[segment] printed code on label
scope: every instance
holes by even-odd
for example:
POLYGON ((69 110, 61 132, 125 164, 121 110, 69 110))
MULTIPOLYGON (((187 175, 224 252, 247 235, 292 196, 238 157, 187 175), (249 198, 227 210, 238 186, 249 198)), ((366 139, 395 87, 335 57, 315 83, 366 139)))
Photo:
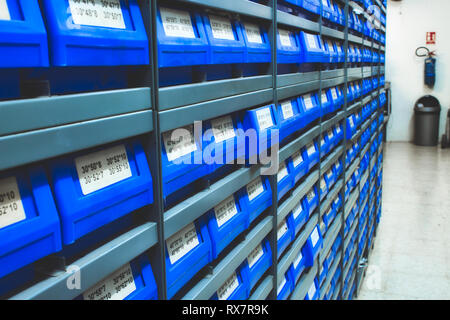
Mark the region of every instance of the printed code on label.
POLYGON ((317 242, 318 242, 319 238, 318 228, 316 227, 312 233, 311 236, 311 238, 313 246, 316 246, 317 242))
POLYGON ((284 119, 288 119, 293 117, 294 116, 293 109, 291 101, 286 101, 281 104, 283 117, 284 119))
POLYGON ((130 264, 129 263, 124 266, 83 293, 83 300, 123 300, 129 295, 136 290, 136 286, 134 278, 130 264))
POLYGON ((75 158, 75 164, 81 188, 83 194, 86 195, 126 179, 132 176, 127 153, 124 145, 119 145, 117 146, 89 154, 75 158))
POLYGON ((293 209, 293 211, 292 209, 294 219, 296 219, 300 214, 303 210, 302 204, 300 200, 293 209))
POLYGON ((315 145, 312 143, 308 145, 307 148, 307 152, 310 157, 313 153, 315 153, 316 152, 315 145))
POLYGON ((126 29, 120 2, 120 0, 91 0, 87 1, 75 0, 69 0, 69 6, 71 11, 74 24, 92 26, 105 27, 121 29, 126 29))
POLYGON ((287 168, 285 163, 283 162, 280 166, 277 176, 277 182, 279 182, 288 175, 288 173, 287 168))
POLYGON ((219 143, 235 137, 235 132, 232 119, 231 116, 225 116, 220 118, 212 120, 211 123, 214 136, 216 142, 219 143))
POLYGON ((175 263, 190 251, 200 244, 199 242, 197 234, 194 223, 192 223, 183 228, 183 229, 166 240, 166 244, 169 256, 170 261, 173 265, 175 263))
POLYGON ((218 298, 220 300, 227 300, 239 285, 238 279, 236 273, 234 272, 231 277, 227 279, 223 285, 221 286, 217 292, 218 298))
POLYGON ((304 96, 304 101, 306 109, 309 110, 313 108, 312 96, 310 95, 306 96, 304 96))
POLYGON ((300 251, 298 256, 294 262, 294 268, 297 268, 303 257, 301 251, 300 251))
POLYGON ((309 203, 310 202, 314 199, 315 195, 315 193, 313 189, 309 191, 307 195, 307 199, 309 203))
POLYGON ((263 43, 262 38, 260 31, 260 29, 258 25, 250 23, 244 23, 244 27, 247 35, 248 42, 252 43, 261 44, 263 43))
POLYGON ((229 19, 222 17, 211 15, 209 15, 210 25, 211 23, 211 29, 213 37, 217 39, 230 40, 235 40, 231 23, 229 19))
POLYGON ((250 268, 252 268, 256 263, 263 255, 263 250, 261 244, 260 244, 251 252, 247 259, 249 267, 250 268))
POLYGON ((277 240, 279 240, 283 235, 287 233, 288 229, 288 227, 285 219, 279 227, 278 226, 277 235, 277 240))
POLYGON ((273 126, 273 124, 271 112, 269 108, 265 108, 256 111, 256 114, 259 126, 261 130, 264 130, 268 128, 273 126))
POLYGON ((194 136, 194 130, 193 125, 188 126, 176 129, 175 130, 163 133, 163 140, 168 159, 169 161, 173 161, 179 158, 189 154, 197 150, 197 147, 194 136))
POLYGON ((316 40, 316 36, 311 34, 306 34, 307 40, 308 40, 308 44, 310 48, 317 48, 316 40))
POLYGON ((228 221, 234 216, 238 213, 235 201, 234 196, 230 196, 216 206, 214 208, 215 215, 217 223, 219 228, 228 221))
POLYGON ((286 46, 288 47, 292 46, 290 35, 290 31, 281 29, 278 29, 278 33, 280 40, 280 42, 282 46, 286 46))
POLYGON ((256 197, 264 192, 264 188, 260 177, 259 177, 246 186, 249 200, 250 201, 254 200, 256 197))
POLYGON ((295 153, 294 153, 292 157, 293 160, 293 164, 295 168, 299 166, 303 161, 303 159, 302 155, 300 151, 299 151, 295 153))
POLYGON ((161 19, 166 36, 173 37, 192 38, 196 38, 194 31, 192 21, 189 12, 168 8, 160 8, 161 19))
POLYGON ((26 217, 23 205, 16 178, 14 176, 3 179, 0 179, 0 229, 21 221, 26 219, 26 217))

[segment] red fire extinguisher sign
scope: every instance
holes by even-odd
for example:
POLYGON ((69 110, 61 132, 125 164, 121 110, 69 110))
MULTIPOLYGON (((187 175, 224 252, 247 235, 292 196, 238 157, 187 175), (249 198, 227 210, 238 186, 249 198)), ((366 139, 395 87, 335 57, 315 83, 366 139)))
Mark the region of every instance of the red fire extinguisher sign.
POLYGON ((427 45, 432 44, 436 44, 436 32, 427 32, 426 39, 426 43, 427 45))

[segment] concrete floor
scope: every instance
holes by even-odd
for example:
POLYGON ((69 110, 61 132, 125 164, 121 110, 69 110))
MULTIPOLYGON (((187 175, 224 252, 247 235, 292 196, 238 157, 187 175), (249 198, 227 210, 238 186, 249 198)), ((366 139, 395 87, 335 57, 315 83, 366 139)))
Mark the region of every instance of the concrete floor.
POLYGON ((384 154, 382 219, 379 226, 374 249, 369 259, 369 266, 358 299, 363 300, 383 300, 450 299, 450 159, 450 151, 431 147, 418 147, 408 143, 388 143, 384 154))

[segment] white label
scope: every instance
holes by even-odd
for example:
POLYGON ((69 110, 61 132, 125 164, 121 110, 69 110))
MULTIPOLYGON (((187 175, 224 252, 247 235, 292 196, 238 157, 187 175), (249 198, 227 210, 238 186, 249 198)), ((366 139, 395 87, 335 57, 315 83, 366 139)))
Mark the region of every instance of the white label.
POLYGON ((298 256, 294 262, 294 268, 297 268, 303 257, 301 251, 300 251, 298 256))
POLYGON ((284 119, 288 119, 294 116, 293 108, 292 105, 291 101, 288 101, 281 103, 282 112, 283 116, 284 119))
POLYGON ((326 188, 326 184, 324 179, 322 178, 320 181, 320 186, 321 190, 327 189, 326 188))
POLYGON ((305 95, 307 96, 303 96, 303 99, 305 104, 306 110, 309 110, 313 108, 312 96, 310 95, 305 95))
POLYGON ((335 206, 338 206, 339 202, 339 197, 337 197, 334 201, 335 206))
POLYGON ((218 118, 211 121, 212 127, 213 132, 216 143, 220 143, 221 142, 236 137, 232 119, 231 116, 223 116, 225 117, 218 118))
POLYGON ((352 116, 348 118, 349 120, 350 126, 353 127, 354 125, 353 117, 352 116))
POLYGON ((277 235, 277 241, 281 239, 280 238, 286 234, 288 230, 288 225, 287 227, 286 219, 278 226, 277 235))
POLYGON ((287 282, 286 277, 285 278, 284 276, 282 281, 279 285, 277 289, 277 295, 279 295, 286 283, 287 282))
POLYGON ((258 25, 250 23, 244 23, 244 27, 247 35, 248 42, 251 43, 263 44, 262 37, 260 31, 260 29, 258 25))
POLYGON ((279 182, 288 175, 287 167, 286 166, 285 162, 284 162, 281 164, 280 165, 277 176, 277 182, 279 182))
POLYGON ((337 100, 338 98, 337 88, 332 88, 331 90, 332 96, 334 100, 337 100))
POLYGON ((330 169, 325 173, 329 180, 330 178, 331 180, 332 173, 332 169, 330 169))
POLYGON ((211 27, 213 37, 217 39, 231 40, 235 40, 231 23, 229 19, 222 17, 211 15, 209 15, 209 16, 211 27))
POLYGON ((314 247, 315 247, 320 237, 319 238, 318 228, 316 227, 312 233, 311 235, 311 239, 313 246, 314 247))
POLYGON ((314 199, 315 195, 314 189, 312 189, 308 192, 307 197, 308 202, 310 202, 314 199))
POLYGON ((332 130, 328 130, 327 133, 327 135, 330 140, 333 139, 333 134, 332 130))
POLYGON ((232 195, 214 207, 214 210, 217 223, 219 228, 228 221, 234 216, 238 213, 235 201, 234 196, 232 195))
POLYGON ((331 214, 332 208, 330 207, 325 215, 328 216, 331 214))
POLYGON ((191 125, 163 133, 163 141, 169 162, 191 153, 197 150, 197 146, 195 142, 193 125, 191 125))
POLYGON ((219 288, 217 292, 218 298, 220 300, 227 300, 239 285, 239 282, 236 273, 234 272, 231 277, 228 278, 223 285, 219 288))
POLYGON ((129 263, 124 266, 83 293, 83 300, 123 300, 129 295, 136 290, 136 287, 131 267, 129 263))
POLYGON ((302 204, 301 201, 299 201, 296 206, 292 209, 294 219, 296 219, 300 214, 303 210, 302 204))
POLYGON ((26 217, 20 193, 18 187, 16 178, 12 176, 12 177, 5 178, 0 180, 0 229, 26 219, 26 217))
POLYGON ((186 254, 194 248, 199 245, 198 238, 194 223, 190 223, 190 224, 183 228, 183 229, 166 240, 166 244, 171 264, 174 264, 186 254))
POLYGON ((196 37, 194 31, 190 14, 188 12, 169 8, 162 8, 161 6, 160 11, 161 17, 165 34, 170 37, 194 38, 196 37))
POLYGON ((279 29, 278 28, 278 33, 280 40, 281 45, 284 46, 288 46, 288 47, 292 46, 291 40, 290 36, 291 32, 287 30, 279 29))
POLYGON ((326 0, 322 0, 322 4, 327 7, 329 6, 328 3, 328 1, 326 0))
POLYGON ((341 46, 338 42, 337 45, 337 49, 339 53, 342 53, 343 51, 341 46))
POLYGON ((335 52, 334 47, 332 41, 328 40, 327 41, 327 42, 329 49, 330 52, 335 52))
POLYGON ((316 150, 314 143, 313 145, 313 143, 309 143, 311 144, 308 144, 307 149, 307 154, 310 156, 317 151, 316 150))
POLYGON ((260 244, 251 252, 247 258, 248 264, 249 264, 249 268, 252 268, 255 264, 263 255, 263 249, 261 244, 260 244))
POLYGON ((300 151, 299 151, 295 153, 294 153, 292 157, 294 167, 297 167, 302 163, 303 159, 302 155, 300 151))
POLYGON ((6 0, 0 0, 0 20, 11 20, 11 19, 7 3, 6 4, 6 0))
POLYGON ((308 42, 308 46, 311 48, 317 48, 316 37, 316 35, 310 34, 306 34, 306 37, 308 42))
POLYGON ((259 126, 261 130, 264 130, 268 128, 273 126, 273 122, 271 112, 269 108, 265 108, 256 111, 256 114, 259 126))
POLYGON ((342 131, 341 130, 340 126, 336 126, 335 129, 336 127, 336 131, 338 134, 342 131))
POLYGON ((259 177, 247 185, 246 187, 249 200, 250 201, 254 200, 255 198, 264 192, 264 188, 260 177, 259 177))
POLYGON ((328 102, 328 98, 325 91, 322 91, 322 95, 321 96, 322 102, 328 102))
POLYGON ((71 11, 74 24, 122 29, 126 29, 120 2, 120 0, 91 0, 87 1, 75 0, 69 0, 70 11, 71 11))
POLYGON ((308 296, 311 300, 313 298, 316 292, 316 289, 314 281, 313 283, 309 290, 308 291, 308 296))
POLYGON ((124 145, 119 145, 117 146, 75 158, 75 163, 81 189, 83 194, 86 195, 126 179, 132 176, 131 170, 129 164, 126 150, 124 145))

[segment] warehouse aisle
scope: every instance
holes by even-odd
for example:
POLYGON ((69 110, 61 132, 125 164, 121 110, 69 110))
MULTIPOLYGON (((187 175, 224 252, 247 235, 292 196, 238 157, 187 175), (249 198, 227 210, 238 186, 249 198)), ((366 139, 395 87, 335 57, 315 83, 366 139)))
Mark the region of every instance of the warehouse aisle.
POLYGON ((369 268, 358 298, 364 300, 371 299, 375 300, 386 299, 398 300, 407 299, 450 299, 450 248, 449 244, 450 236, 450 151, 433 148, 417 147, 408 143, 388 143, 385 151, 383 178, 383 211, 374 250, 371 255, 369 268))

